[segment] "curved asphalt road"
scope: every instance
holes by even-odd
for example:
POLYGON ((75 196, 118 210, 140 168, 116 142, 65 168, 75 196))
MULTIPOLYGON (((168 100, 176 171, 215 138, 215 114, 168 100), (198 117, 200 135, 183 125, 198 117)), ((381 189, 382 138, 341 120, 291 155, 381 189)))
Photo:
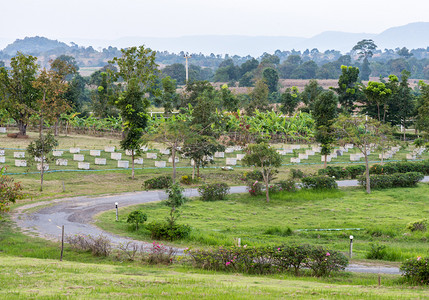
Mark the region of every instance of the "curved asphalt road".
MULTIPOLYGON (((114 245, 124 244, 131 242, 141 245, 147 246, 150 244, 143 242, 134 240, 118 236, 102 230, 93 224, 93 217, 97 214, 115 208, 115 202, 119 202, 119 207, 134 205, 166 199, 166 194, 162 191, 141 191, 143 192, 126 193, 115 195, 92 197, 84 197, 66 198, 44 202, 40 202, 23 206, 15 210, 13 216, 14 220, 24 233, 39 236, 46 239, 57 241, 61 239, 61 226, 65 225, 65 235, 82 234, 96 236, 102 234, 112 241, 114 245), (43 208, 37 209, 38 205, 43 208)), ((348 271, 369 273, 400 274, 399 269, 395 267, 383 266, 374 266, 351 264, 347 269, 348 271)), ((340 187, 357 186, 357 180, 336 181, 340 187)), ((242 193, 247 192, 246 186, 238 186, 236 187, 231 187, 230 193, 242 193)), ((185 189, 185 195, 189 197, 198 196, 197 189, 185 189)), ((426 176, 422 182, 429 182, 429 176, 426 176)))

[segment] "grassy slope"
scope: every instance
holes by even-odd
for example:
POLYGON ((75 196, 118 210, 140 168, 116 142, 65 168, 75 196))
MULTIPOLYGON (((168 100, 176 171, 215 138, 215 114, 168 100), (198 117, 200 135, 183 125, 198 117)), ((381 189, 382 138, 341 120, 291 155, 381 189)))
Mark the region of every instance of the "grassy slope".
MULTIPOLYGON (((194 229, 190 239, 178 242, 181 246, 196 245, 232 245, 235 238, 241 237, 243 244, 253 245, 278 244, 285 242, 292 242, 322 244, 345 252, 348 250, 350 233, 354 235, 354 252, 356 258, 364 258, 372 242, 378 242, 388 246, 389 260, 401 260, 419 255, 428 256, 427 240, 429 239, 429 233, 411 233, 405 229, 409 222, 425 218, 429 211, 428 184, 420 184, 419 188, 409 188, 375 191, 369 196, 359 189, 348 189, 340 191, 322 192, 300 191, 296 193, 286 193, 273 196, 271 202, 267 204, 262 197, 254 198, 247 195, 231 195, 227 201, 203 202, 195 199, 181 207, 181 222, 190 224, 194 229), (364 228, 360 231, 317 231, 299 232, 287 237, 279 236, 288 227, 294 230, 307 229, 364 228), (265 234, 269 228, 279 229, 277 234, 265 234)), ((113 210, 98 216, 97 225, 109 231, 139 239, 151 240, 149 234, 143 229, 138 232, 130 231, 130 227, 126 222, 126 217, 130 211, 138 208, 146 212, 150 221, 165 219, 169 210, 159 202, 132 207, 122 208, 120 212, 120 222, 114 222, 115 214, 113 210)))

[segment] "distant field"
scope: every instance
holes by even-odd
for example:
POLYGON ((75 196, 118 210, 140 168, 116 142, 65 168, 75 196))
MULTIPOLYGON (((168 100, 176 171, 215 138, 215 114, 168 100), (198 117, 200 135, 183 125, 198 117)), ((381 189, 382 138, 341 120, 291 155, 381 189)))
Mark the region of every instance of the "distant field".
POLYGON ((87 76, 89 76, 96 71, 100 70, 102 68, 100 67, 80 67, 79 70, 80 75, 84 77, 87 76))

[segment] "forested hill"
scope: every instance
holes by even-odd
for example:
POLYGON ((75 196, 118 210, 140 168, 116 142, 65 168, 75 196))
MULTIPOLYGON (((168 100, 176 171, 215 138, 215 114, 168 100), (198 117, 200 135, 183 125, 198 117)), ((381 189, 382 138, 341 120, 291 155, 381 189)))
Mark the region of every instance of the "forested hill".
POLYGON ((35 36, 37 37, 26 37, 23 39, 17 39, 14 43, 10 44, 2 51, 4 55, 10 56, 14 56, 18 51, 26 54, 30 54, 36 56, 40 55, 42 53, 52 51, 59 52, 63 52, 70 48, 66 43, 60 42, 56 40, 52 40, 44 37, 35 36))

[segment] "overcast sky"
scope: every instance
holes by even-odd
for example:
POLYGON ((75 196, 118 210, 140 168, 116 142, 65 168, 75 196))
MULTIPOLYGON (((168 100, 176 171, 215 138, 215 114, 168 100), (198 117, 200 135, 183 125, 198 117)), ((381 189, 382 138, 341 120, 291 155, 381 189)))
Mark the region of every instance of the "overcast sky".
POLYGON ((379 33, 390 27, 421 21, 429 21, 429 0, 380 0, 361 0, 357 1, 339 0, 214 0, 183 0, 179 1, 167 0, 38 0, 0 0, 1 7, 0 28, 0 38, 14 39, 38 35, 61 40, 73 38, 98 39, 113 39, 130 36, 155 37, 174 37, 188 35, 246 35, 295 36, 310 37, 324 31, 333 30, 337 31, 379 33))

